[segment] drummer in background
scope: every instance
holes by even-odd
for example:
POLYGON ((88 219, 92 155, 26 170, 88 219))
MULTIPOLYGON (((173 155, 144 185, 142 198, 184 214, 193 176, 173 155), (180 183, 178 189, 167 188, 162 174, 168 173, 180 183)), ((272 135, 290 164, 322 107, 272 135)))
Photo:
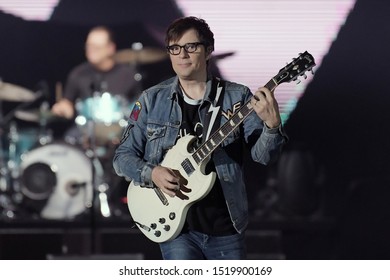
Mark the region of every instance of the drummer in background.
MULTIPOLYGON (((104 104, 104 108, 98 108, 94 102, 91 107, 87 101, 95 100, 98 94, 102 95, 108 93, 112 96, 120 97, 125 100, 125 105, 129 107, 134 103, 140 94, 139 85, 135 78, 137 71, 135 65, 130 63, 117 63, 114 57, 116 50, 116 46, 111 30, 104 26, 97 26, 90 30, 87 37, 85 45, 85 53, 87 61, 75 67, 69 74, 61 99, 55 102, 51 109, 53 114, 69 120, 70 128, 65 128, 62 136, 67 143, 80 146, 85 150, 94 151, 94 155, 98 157, 104 171, 103 179, 107 184, 114 188, 109 188, 109 202, 112 206, 117 209, 113 211, 119 216, 127 209, 126 205, 121 203, 121 199, 126 195, 121 191, 126 189, 119 186, 129 184, 123 180, 118 179, 112 167, 112 158, 117 142, 120 138, 122 133, 117 130, 115 124, 108 127, 95 125, 95 129, 90 130, 86 133, 85 128, 77 123, 77 118, 83 113, 78 111, 79 105, 87 104, 87 109, 98 110, 105 111, 105 114, 114 115, 111 108, 107 108, 111 104, 104 104), (107 136, 114 130, 116 137, 107 136), (91 141, 93 136, 95 141, 91 141)), ((116 109, 123 114, 124 107, 116 109)), ((128 109, 130 113, 131 108, 128 109)))
MULTIPOLYGON (((85 47, 85 53, 87 61, 75 67, 70 73, 64 88, 64 93, 61 99, 53 105, 51 110, 53 114, 69 119, 74 119, 77 113, 75 105, 78 100, 85 100, 88 98, 93 97, 96 92, 107 92, 114 96, 117 95, 122 96, 129 104, 138 98, 139 92, 138 85, 134 78, 136 71, 135 67, 128 64, 119 64, 113 59, 116 52, 116 45, 114 40, 112 31, 108 28, 104 26, 98 26, 91 29, 87 37, 85 47)), ((79 136, 75 125, 68 134, 78 138, 79 136)))

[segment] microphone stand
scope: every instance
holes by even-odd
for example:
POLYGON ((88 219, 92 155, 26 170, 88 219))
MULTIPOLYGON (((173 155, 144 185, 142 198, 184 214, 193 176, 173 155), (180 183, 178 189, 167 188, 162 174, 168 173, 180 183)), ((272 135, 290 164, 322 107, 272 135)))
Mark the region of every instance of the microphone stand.
POLYGON ((87 122, 88 149, 87 154, 92 162, 91 169, 92 167, 92 190, 91 215, 90 219, 91 227, 91 252, 96 254, 96 213, 99 205, 100 214, 104 217, 109 217, 111 214, 107 199, 106 192, 109 186, 103 181, 104 175, 104 170, 100 163, 97 152, 96 129, 97 128, 96 123, 97 122, 96 113, 99 108, 97 108, 99 103, 98 101, 102 98, 103 93, 107 90, 104 81, 99 81, 99 87, 93 86, 95 87, 92 93, 89 111, 91 116, 87 122), (97 180, 98 178, 102 178, 102 180, 97 180), (96 195, 98 191, 98 196, 96 195))

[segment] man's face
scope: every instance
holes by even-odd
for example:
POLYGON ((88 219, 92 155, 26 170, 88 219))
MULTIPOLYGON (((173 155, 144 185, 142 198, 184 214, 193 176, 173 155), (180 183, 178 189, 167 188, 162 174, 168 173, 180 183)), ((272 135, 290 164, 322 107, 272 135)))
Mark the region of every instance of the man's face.
POLYGON ((115 52, 115 47, 113 43, 109 41, 108 35, 105 31, 101 30, 92 31, 88 36, 85 47, 85 50, 87 59, 91 64, 98 65, 104 62, 107 58, 111 58, 115 52))
MULTIPOLYGON (((181 48, 180 54, 176 55, 170 54, 170 57, 173 69, 180 78, 184 80, 198 80, 203 81, 207 76, 207 65, 206 63, 210 56, 210 54, 207 54, 204 45, 199 45, 194 53, 189 53, 183 48, 181 48)), ((184 33, 182 37, 178 41, 172 42, 174 41, 169 42, 169 45, 178 45, 182 46, 188 43, 195 43, 200 42, 197 32, 192 28, 184 33)))

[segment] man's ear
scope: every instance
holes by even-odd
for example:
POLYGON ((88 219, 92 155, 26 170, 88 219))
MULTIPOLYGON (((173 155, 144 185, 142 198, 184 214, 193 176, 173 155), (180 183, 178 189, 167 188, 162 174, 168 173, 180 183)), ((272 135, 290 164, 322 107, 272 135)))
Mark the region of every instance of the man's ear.
POLYGON ((207 60, 211 58, 211 55, 214 49, 212 46, 208 46, 206 50, 206 58, 207 60))

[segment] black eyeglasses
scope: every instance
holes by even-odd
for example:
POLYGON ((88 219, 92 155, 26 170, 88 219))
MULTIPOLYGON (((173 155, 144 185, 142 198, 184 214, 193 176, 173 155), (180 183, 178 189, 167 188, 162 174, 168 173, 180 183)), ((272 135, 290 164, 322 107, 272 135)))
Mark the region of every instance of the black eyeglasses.
POLYGON ((170 54, 174 55, 178 55, 181 53, 181 49, 184 48, 187 53, 192 53, 196 51, 199 45, 204 45, 204 43, 202 42, 194 42, 192 43, 186 43, 186 44, 181 46, 177 44, 171 45, 166 47, 166 48, 170 54))

